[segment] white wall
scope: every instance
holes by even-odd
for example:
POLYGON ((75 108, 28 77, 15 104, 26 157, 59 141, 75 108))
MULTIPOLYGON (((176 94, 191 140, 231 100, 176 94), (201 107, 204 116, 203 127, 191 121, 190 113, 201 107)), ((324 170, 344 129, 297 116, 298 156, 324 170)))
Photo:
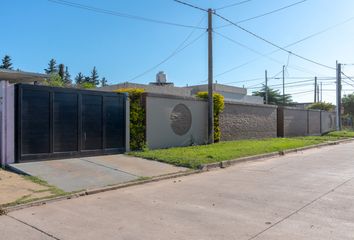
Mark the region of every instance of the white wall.
POLYGON ((207 103, 204 101, 187 98, 170 97, 161 95, 154 95, 148 94, 146 98, 146 136, 147 144, 150 149, 154 149, 184 146, 188 146, 192 144, 196 144, 198 145, 207 143, 207 103), (174 132, 171 126, 172 122, 171 117, 172 110, 179 104, 183 104, 190 110, 191 116, 191 126, 188 132, 183 135, 179 135, 174 132))

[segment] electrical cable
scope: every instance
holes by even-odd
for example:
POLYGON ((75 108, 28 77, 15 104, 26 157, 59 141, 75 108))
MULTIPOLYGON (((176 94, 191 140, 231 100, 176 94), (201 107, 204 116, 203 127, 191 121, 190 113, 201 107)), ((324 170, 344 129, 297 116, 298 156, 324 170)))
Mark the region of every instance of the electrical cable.
MULTIPOLYGON (((204 32, 203 33, 198 36, 198 37, 191 41, 186 45, 184 47, 180 47, 186 42, 186 40, 185 40, 168 56, 163 60, 157 64, 143 72, 142 73, 137 75, 129 80, 130 81, 134 81, 134 80, 139 78, 152 71, 161 65, 169 60, 180 52, 182 51, 197 41, 203 36, 207 33, 204 32)), ((189 36, 188 35, 187 39, 188 41, 189 36)))
POLYGON ((181 4, 194 8, 198 10, 199 10, 203 11, 208 12, 208 10, 194 5, 180 0, 172 0, 174 1, 181 4))
MULTIPOLYGON (((264 13, 256 16, 244 19, 236 22, 238 24, 242 23, 259 18, 275 13, 286 9, 297 5, 305 2, 309 0, 302 0, 286 6, 273 10, 269 12, 264 13)), ((233 25, 231 24, 227 24, 214 28, 217 29, 227 27, 233 25)), ((221 10, 219 9, 214 9, 217 10, 221 10)))
POLYGON ((253 0, 243 0, 245 1, 240 1, 232 4, 226 5, 222 7, 217 8, 214 10, 221 10, 232 7, 237 6, 251 1, 253 0))
POLYGON ((333 70, 335 70, 335 68, 331 67, 321 63, 317 62, 306 57, 304 57, 298 54, 288 50, 266 39, 239 25, 226 18, 215 12, 213 14, 217 16, 227 22, 228 22, 236 27, 261 40, 283 51, 293 55, 299 58, 312 63, 319 66, 333 70))
MULTIPOLYGON (((48 1, 53 3, 71 7, 82 9, 90 11, 104 14, 108 14, 114 16, 126 18, 143 21, 161 24, 179 27, 192 28, 196 28, 198 27, 188 25, 171 22, 144 17, 123 13, 119 12, 91 6, 72 2, 64 0, 48 0, 48 1)), ((197 28, 205 30, 205 28, 199 27, 197 28)))

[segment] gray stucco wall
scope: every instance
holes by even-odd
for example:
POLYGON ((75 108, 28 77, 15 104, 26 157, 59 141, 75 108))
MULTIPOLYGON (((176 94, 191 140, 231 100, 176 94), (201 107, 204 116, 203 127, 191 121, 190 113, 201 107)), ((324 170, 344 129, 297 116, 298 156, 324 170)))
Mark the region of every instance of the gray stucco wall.
POLYGON ((283 107, 279 107, 278 110, 278 136, 281 137, 285 137, 304 136, 308 135, 308 121, 307 123, 308 116, 308 112, 307 110, 292 108, 283 107))
POLYGON ((309 132, 308 130, 309 135, 313 135, 313 136, 317 135, 321 135, 321 111, 308 110, 308 118, 309 116, 308 122, 309 132))
POLYGON ((188 98, 168 96, 152 94, 146 94, 146 136, 147 144, 150 149, 169 148, 169 147, 188 146, 194 144, 200 145, 207 143, 207 103, 201 100, 197 100, 193 98, 188 98), (189 109, 190 116, 185 116, 182 111, 176 111, 176 109, 184 109, 187 114, 189 109), (185 133, 182 133, 184 128, 189 130, 185 133), (176 134, 176 129, 180 132, 180 134, 176 134), (187 126, 190 121, 190 128, 187 126))
POLYGON ((322 129, 322 133, 326 133, 337 130, 336 129, 336 114, 331 112, 322 112, 321 123, 322 129))
POLYGON ((226 141, 242 139, 258 138, 277 137, 277 107, 274 106, 258 105, 235 103, 226 102, 224 111, 220 117, 221 140, 226 141))

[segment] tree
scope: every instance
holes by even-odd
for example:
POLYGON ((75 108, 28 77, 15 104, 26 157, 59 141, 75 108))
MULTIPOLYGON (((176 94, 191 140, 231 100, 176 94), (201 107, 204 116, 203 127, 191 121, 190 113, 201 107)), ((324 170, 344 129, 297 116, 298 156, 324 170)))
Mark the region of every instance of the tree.
POLYGON ((354 116, 354 92, 353 94, 349 94, 344 96, 342 99, 342 103, 344 108, 345 114, 350 114, 348 115, 354 116))
POLYGON ((90 77, 86 76, 85 75, 83 82, 84 83, 90 83, 91 85, 95 85, 94 84, 91 79, 90 77))
POLYGON ((48 64, 48 68, 44 69, 45 73, 48 74, 53 74, 58 72, 56 64, 56 60, 55 59, 51 59, 49 63, 48 64))
MULTIPOLYGON (((275 90, 268 87, 267 89, 268 95, 268 104, 275 105, 283 105, 283 102, 285 102, 285 105, 292 105, 293 101, 292 100, 292 96, 288 94, 285 94, 285 101, 283 101, 283 95, 278 91, 280 90, 275 90)), ((264 84, 262 88, 260 91, 256 91, 251 95, 256 96, 258 96, 264 98, 264 102, 265 102, 266 96, 266 87, 264 84)))
POLYGON ((95 86, 99 85, 100 81, 99 80, 99 76, 96 68, 95 66, 91 72, 91 75, 90 80, 92 81, 89 81, 95 85, 95 86))
POLYGON ((85 77, 80 71, 75 78, 75 83, 78 85, 82 84, 84 81, 85 77))
POLYGON ((54 73, 50 74, 50 76, 48 80, 46 80, 45 84, 51 86, 56 87, 64 87, 64 83, 62 79, 58 73, 54 73))
POLYGON ((70 85, 72 81, 71 80, 71 76, 69 72, 68 67, 65 67, 64 78, 64 80, 63 78, 65 84, 68 85, 70 85))
POLYGON ((104 76, 101 80, 101 86, 103 87, 108 85, 107 82, 106 78, 104 76))
POLYGON ((91 89, 96 87, 93 83, 89 82, 84 82, 78 86, 81 88, 86 89, 91 89))
POLYGON ((65 74, 65 68, 64 64, 59 64, 58 67, 59 68, 58 72, 59 76, 63 79, 61 80, 64 80, 65 74))
POLYGON ((12 69, 11 57, 9 55, 5 55, 3 59, 2 60, 2 65, 0 65, 0 68, 3 69, 7 69, 12 70, 13 68, 12 69))
POLYGON ((316 102, 318 103, 314 103, 307 107, 307 109, 319 110, 328 111, 333 111, 335 107, 333 104, 324 102, 316 102))

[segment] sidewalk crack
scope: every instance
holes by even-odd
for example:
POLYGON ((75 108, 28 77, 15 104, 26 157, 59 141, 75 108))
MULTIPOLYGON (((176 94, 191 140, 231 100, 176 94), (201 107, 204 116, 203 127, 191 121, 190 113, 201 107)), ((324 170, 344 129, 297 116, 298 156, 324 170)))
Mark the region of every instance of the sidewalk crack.
POLYGON ((300 208, 291 213, 282 219, 276 222, 272 225, 258 233, 251 237, 246 240, 252 240, 256 238, 265 232, 291 217, 307 207, 311 205, 322 198, 329 194, 333 192, 337 189, 344 185, 350 181, 354 179, 354 177, 351 177, 351 178, 345 181, 328 191, 314 199, 306 204, 300 208))
POLYGON ((12 219, 21 223, 44 234, 49 237, 56 240, 61 240, 61 239, 57 237, 42 230, 28 223, 14 217, 9 215, 5 215, 8 217, 12 218, 12 219))

